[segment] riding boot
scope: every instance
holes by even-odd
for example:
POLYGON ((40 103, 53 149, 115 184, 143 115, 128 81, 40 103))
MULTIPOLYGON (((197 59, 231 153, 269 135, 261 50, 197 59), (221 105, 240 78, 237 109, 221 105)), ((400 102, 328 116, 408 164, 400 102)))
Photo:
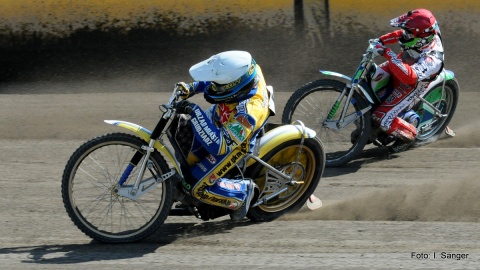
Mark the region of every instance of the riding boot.
POLYGON ((388 133, 386 134, 393 135, 406 142, 409 142, 414 140, 417 134, 417 132, 415 126, 398 117, 396 117, 392 122, 389 129, 385 132, 388 133))
POLYGON ((231 219, 234 221, 239 221, 243 220, 246 216, 253 198, 255 194, 255 188, 258 188, 254 182, 250 179, 246 180, 243 181, 248 184, 245 197, 244 202, 239 208, 233 211, 230 215, 231 219))
POLYGON ((396 153, 404 151, 409 147, 415 142, 415 138, 417 134, 415 126, 398 117, 397 117, 391 122, 390 129, 385 132, 395 136, 398 138, 393 145, 389 147, 389 152, 396 153))

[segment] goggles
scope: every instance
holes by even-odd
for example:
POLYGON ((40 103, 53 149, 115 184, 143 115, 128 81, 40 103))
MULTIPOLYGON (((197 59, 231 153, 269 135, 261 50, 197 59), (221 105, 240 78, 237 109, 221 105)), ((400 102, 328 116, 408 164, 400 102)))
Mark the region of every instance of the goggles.
MULTIPOLYGON (((216 93, 214 94, 220 95, 230 91, 232 87, 228 84, 219 84, 212 81, 210 84, 208 91, 211 92, 216 93)), ((255 87, 258 82, 258 78, 256 75, 251 81, 241 88, 243 89, 248 88, 250 89, 255 87)))
POLYGON ((402 29, 403 33, 402 34, 402 39, 406 40, 410 40, 415 38, 414 34, 408 30, 404 29, 402 29))
POLYGON ((215 93, 218 94, 223 94, 227 89, 226 84, 219 84, 212 81, 210 84, 210 91, 215 93))
POLYGON ((221 95, 232 91, 236 92, 237 87, 241 86, 242 90, 245 87, 252 87, 252 82, 256 82, 255 77, 251 77, 256 75, 255 67, 256 63, 252 58, 252 62, 247 72, 244 74, 239 78, 232 82, 225 84, 219 84, 213 81, 212 80, 209 87, 209 91, 216 94, 217 95, 221 95))

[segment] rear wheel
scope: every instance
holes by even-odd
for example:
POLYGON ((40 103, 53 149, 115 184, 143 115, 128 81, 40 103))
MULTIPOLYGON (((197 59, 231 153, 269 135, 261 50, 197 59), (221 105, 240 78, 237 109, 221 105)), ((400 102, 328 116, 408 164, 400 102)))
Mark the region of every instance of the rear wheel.
MULTIPOLYGON (((304 142, 298 163, 295 163, 300 147, 301 141, 300 139, 288 141, 277 146, 273 149, 262 159, 272 166, 288 175, 293 174, 296 181, 303 181, 303 183, 291 186, 285 191, 265 203, 250 209, 247 215, 247 217, 254 221, 271 221, 283 215, 288 212, 294 212, 299 210, 314 191, 318 185, 324 169, 325 161, 322 143, 316 138, 307 138, 304 142)), ((253 177, 260 190, 259 200, 260 200, 286 187, 284 180, 276 175, 270 170, 260 164, 255 164, 251 171, 257 173, 253 177)))
MULTIPOLYGON (((367 112, 351 123, 340 129, 329 128, 324 124, 331 109, 347 84, 334 80, 325 79, 311 82, 303 86, 293 93, 287 102, 282 115, 282 122, 288 124, 295 120, 300 120, 308 127, 316 131, 317 135, 325 147, 326 161, 326 167, 334 167, 344 165, 360 154, 367 142, 369 138, 371 130, 371 113, 367 112)), ((345 115, 354 114, 367 106, 361 95, 354 91, 351 102, 345 115)), ((339 120, 346 98, 344 98, 335 113, 330 119, 333 121, 339 120)))
MULTIPOLYGON (((157 185, 140 197, 134 200, 120 195, 116 191, 118 181, 132 157, 137 152, 145 153, 141 148, 146 142, 131 134, 115 133, 94 138, 81 146, 73 153, 64 170, 62 181, 62 194, 64 205, 68 214, 76 226, 88 236, 100 242, 113 243, 122 243, 138 241, 150 235, 163 224, 168 215, 173 203, 174 184, 168 180, 157 185)), ((141 181, 150 181, 144 186, 145 190, 155 183, 154 179, 167 172, 169 167, 161 155, 157 152, 153 152, 148 162, 148 166, 141 181)), ((121 187, 126 187, 134 182, 139 170, 135 167, 125 182, 121 187)))
POLYGON ((448 80, 443 89, 443 84, 438 84, 430 90, 424 95, 424 99, 426 100, 436 107, 442 114, 447 115, 446 117, 436 117, 433 109, 428 106, 423 104, 419 104, 419 107, 416 112, 421 116, 420 126, 417 128, 418 132, 415 143, 416 146, 435 141, 443 132, 449 123, 455 112, 459 96, 458 85, 455 80, 448 80))

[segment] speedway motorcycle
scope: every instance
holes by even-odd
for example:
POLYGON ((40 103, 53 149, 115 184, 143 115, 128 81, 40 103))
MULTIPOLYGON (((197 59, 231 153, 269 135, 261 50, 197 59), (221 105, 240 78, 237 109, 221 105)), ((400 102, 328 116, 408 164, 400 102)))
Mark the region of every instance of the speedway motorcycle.
POLYGON ((300 119, 308 126, 316 131, 325 148, 327 167, 342 166, 354 159, 363 151, 367 144, 371 143, 375 147, 389 147, 390 152, 400 152, 412 147, 434 142, 445 131, 447 135, 454 136, 455 134, 448 126, 456 108, 459 96, 459 85, 452 71, 444 69, 432 80, 424 91, 416 97, 411 106, 398 115, 417 128, 417 136, 413 144, 405 144, 395 137, 389 136, 372 125, 371 117, 373 112, 383 101, 382 97, 386 97, 384 87, 387 82, 373 84, 381 87, 372 87, 373 75, 377 66, 374 59, 377 55, 374 49, 375 40, 370 40, 369 44, 353 77, 349 77, 336 72, 320 70, 322 74, 336 77, 339 79, 321 79, 307 83, 293 93, 287 102, 282 115, 282 123, 289 123, 293 120, 300 119))
MULTIPOLYGON (((75 225, 88 236, 98 241, 106 243, 123 243, 139 241, 150 235, 162 226, 169 215, 191 215, 206 221, 230 214, 232 210, 203 203, 183 191, 181 183, 187 167, 185 158, 194 136, 189 122, 185 123, 185 116, 176 112, 175 106, 180 100, 181 91, 175 88, 167 104, 159 105, 161 113, 160 119, 152 131, 133 123, 115 120, 104 120, 108 124, 128 129, 129 133, 112 133, 96 137, 82 144, 71 156, 64 169, 61 189, 64 205, 69 216, 75 225)), ((316 136, 314 131, 299 122, 291 125, 265 125, 257 140, 255 148, 252 153, 238 151, 238 156, 245 156, 244 160, 235 166, 223 177, 252 178, 259 187, 259 193, 248 212, 247 217, 253 221, 271 221, 287 213, 299 210, 311 196, 319 183, 325 164, 325 156, 322 143, 316 136)), ((268 87, 269 91, 273 95, 273 89, 268 87)))

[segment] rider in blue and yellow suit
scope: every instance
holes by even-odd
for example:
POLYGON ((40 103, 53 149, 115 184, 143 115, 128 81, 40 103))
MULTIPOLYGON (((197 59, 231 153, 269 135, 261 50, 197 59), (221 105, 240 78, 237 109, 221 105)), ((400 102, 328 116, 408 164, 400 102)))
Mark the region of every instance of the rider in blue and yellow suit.
POLYGON ((184 99, 202 91, 206 100, 214 105, 204 111, 197 105, 184 100, 178 104, 177 109, 180 113, 185 113, 187 106, 193 109, 190 113, 192 128, 194 132, 194 141, 190 152, 187 157, 187 161, 190 166, 190 172, 194 179, 187 177, 182 183, 184 190, 203 202, 217 206, 232 209, 231 218, 236 221, 243 219, 248 211, 254 192, 255 184, 251 179, 228 179, 223 177, 227 172, 243 159, 245 155, 253 149, 256 136, 267 120, 269 116, 274 114, 272 94, 268 90, 260 67, 247 51, 228 51, 216 55, 191 67, 189 72, 196 82, 189 83, 179 82, 176 87, 185 93, 184 99))

